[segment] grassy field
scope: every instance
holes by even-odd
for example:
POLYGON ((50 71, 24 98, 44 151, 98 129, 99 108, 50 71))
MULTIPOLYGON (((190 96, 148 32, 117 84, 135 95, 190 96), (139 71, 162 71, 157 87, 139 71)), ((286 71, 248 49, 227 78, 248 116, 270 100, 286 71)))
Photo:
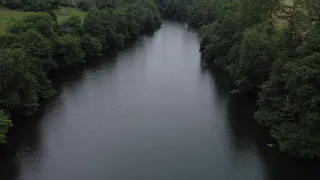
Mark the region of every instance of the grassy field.
POLYGON ((83 11, 80 10, 75 8, 69 7, 65 7, 64 9, 66 13, 66 14, 60 10, 56 10, 53 12, 57 15, 57 19, 59 23, 63 22, 64 21, 70 17, 71 16, 78 16, 82 18, 83 19, 87 14, 87 12, 83 11))
MULTIPOLYGON (((9 26, 20 20, 25 16, 29 14, 35 13, 37 12, 26 12, 15 10, 0 8, 0 34, 2 34, 6 32, 9 26)), ((55 10, 54 12, 57 16, 58 22, 60 23, 64 21, 70 17, 71 16, 79 16, 83 19, 86 16, 87 12, 82 11, 75 8, 69 7, 64 7, 66 14, 64 13, 60 10, 55 10)))
POLYGON ((7 9, 0 9, 0 34, 4 33, 6 32, 8 27, 15 22, 20 20, 25 16, 29 14, 36 13, 34 12, 25 12, 13 10, 7 9))

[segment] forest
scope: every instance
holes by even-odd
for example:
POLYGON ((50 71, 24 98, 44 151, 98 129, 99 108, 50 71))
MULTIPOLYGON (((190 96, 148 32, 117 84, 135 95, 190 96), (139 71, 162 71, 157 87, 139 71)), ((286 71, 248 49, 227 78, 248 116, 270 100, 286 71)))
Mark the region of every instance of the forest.
POLYGON ((54 95, 55 91, 52 86, 52 82, 48 75, 51 71, 57 71, 74 66, 89 61, 92 57, 100 55, 108 49, 122 48, 128 40, 132 39, 142 34, 159 28, 161 23, 159 11, 155 2, 151 0, 107 0, 85 1, 45 0, 6 0, 0 2, 4 8, 17 9, 20 11, 30 11, 27 16, 13 24, 9 27, 6 33, 0 35, 0 143, 5 143, 8 130, 13 124, 10 119, 14 115, 28 116, 36 113, 39 107, 39 102, 54 95), (58 22, 56 14, 52 11, 63 6, 72 6, 87 11, 87 15, 83 18, 76 16, 72 16, 62 22, 58 22))
POLYGON ((280 151, 288 153, 293 156, 304 158, 320 158, 320 152, 320 32, 320 1, 316 0, 158 0, 157 3, 163 16, 182 20, 197 29, 200 40, 200 50, 204 61, 212 62, 226 70, 230 76, 235 87, 232 93, 257 97, 257 110, 254 115, 255 119, 270 130, 270 135, 276 139, 280 151))

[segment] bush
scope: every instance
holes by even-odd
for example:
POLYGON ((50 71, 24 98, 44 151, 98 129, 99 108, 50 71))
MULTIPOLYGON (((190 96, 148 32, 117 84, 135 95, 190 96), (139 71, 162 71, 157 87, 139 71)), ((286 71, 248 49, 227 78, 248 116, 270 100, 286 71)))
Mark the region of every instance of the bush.
POLYGON ((87 1, 80 1, 79 3, 78 1, 77 7, 84 11, 89 11, 90 9, 90 3, 87 1))
POLYGON ((5 2, 5 6, 12 9, 19 9, 23 8, 23 4, 22 4, 21 0, 6 0, 5 2))

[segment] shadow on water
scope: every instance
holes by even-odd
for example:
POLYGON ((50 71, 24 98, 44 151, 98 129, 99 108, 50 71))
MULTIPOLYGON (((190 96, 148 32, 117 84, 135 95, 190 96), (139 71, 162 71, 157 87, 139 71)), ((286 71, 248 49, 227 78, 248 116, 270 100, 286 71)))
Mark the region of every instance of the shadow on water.
POLYGON ((21 165, 18 154, 20 154, 19 150, 24 149, 24 153, 29 157, 33 156, 33 154, 39 154, 40 146, 39 142, 41 141, 41 135, 39 129, 41 126, 40 120, 44 114, 45 109, 50 109, 51 103, 56 99, 53 97, 42 105, 39 110, 35 115, 28 117, 15 117, 14 127, 10 129, 7 139, 7 144, 0 145, 0 172, 1 176, 4 180, 8 180, 15 179, 19 174, 19 168, 21 165))
MULTIPOLYGON (((40 130, 42 121, 46 119, 42 117, 44 117, 46 113, 52 109, 60 103, 59 97, 61 94, 61 90, 65 87, 73 87, 73 85, 81 83, 84 79, 83 77, 86 72, 91 71, 95 71, 106 68, 106 66, 111 69, 116 65, 116 58, 119 51, 109 51, 103 56, 88 60, 89 61, 81 65, 57 72, 53 72, 50 76, 52 80, 54 89, 58 90, 56 95, 42 102, 37 113, 29 117, 15 117, 14 121, 15 121, 13 129, 11 128, 7 138, 7 144, 0 145, 0 170, 1 180, 9 180, 16 179, 19 175, 19 167, 24 165, 19 160, 18 154, 22 154, 19 151, 23 149, 25 152, 23 153, 31 153, 26 157, 32 157, 36 154, 41 154, 41 149, 40 145, 41 139, 41 132, 40 130)), ((134 46, 135 42, 131 42, 128 46, 134 46)))
POLYGON ((309 180, 320 179, 320 164, 319 160, 304 160, 289 156, 288 154, 280 152, 278 148, 269 148, 266 144, 271 143, 277 144, 276 142, 270 135, 267 128, 264 127, 257 123, 253 117, 254 113, 257 108, 256 103, 256 97, 252 97, 228 94, 231 89, 232 91, 232 84, 230 79, 225 71, 215 65, 203 63, 202 67, 202 71, 208 71, 213 77, 219 96, 226 97, 228 98, 227 109, 227 116, 228 124, 232 138, 232 148, 236 151, 241 151, 244 153, 252 153, 258 157, 262 164, 264 171, 263 176, 264 180, 282 180, 286 179, 295 180, 309 180))

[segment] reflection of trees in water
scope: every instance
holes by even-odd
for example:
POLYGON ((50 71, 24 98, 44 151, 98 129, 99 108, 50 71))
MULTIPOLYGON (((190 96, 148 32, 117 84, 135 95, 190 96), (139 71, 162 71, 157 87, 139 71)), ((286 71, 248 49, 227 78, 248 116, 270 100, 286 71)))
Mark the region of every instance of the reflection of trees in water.
POLYGON ((217 89, 219 96, 226 96, 232 88, 232 84, 228 75, 227 72, 220 67, 215 65, 212 63, 207 61, 201 60, 201 72, 203 73, 207 73, 207 72, 211 74, 214 80, 214 83, 217 89))
POLYGON ((19 172, 19 163, 17 158, 15 155, 17 151, 18 148, 14 145, 10 145, 10 148, 8 144, 6 145, 1 145, 0 148, 0 171, 1 179, 6 180, 10 180, 15 179, 15 178, 19 172))
MULTIPOLYGON (((24 162, 26 158, 31 158, 30 161, 35 158, 40 157, 35 155, 41 154, 41 123, 40 119, 44 114, 44 109, 50 108, 50 104, 40 107, 39 112, 31 117, 14 117, 14 127, 10 129, 7 139, 8 143, 0 146, 0 170, 1 180, 9 180, 16 179, 19 174, 20 168, 22 163, 20 158, 23 157, 24 162)), ((47 101, 52 101, 51 99, 47 101)))
POLYGON ((258 158, 262 163, 262 167, 264 170, 264 180, 282 180, 286 179, 295 180, 309 180, 320 179, 320 164, 319 160, 315 161, 306 161, 291 157, 284 153, 279 152, 278 148, 269 148, 266 144, 271 143, 275 143, 275 140, 271 138, 266 128, 258 124, 253 117, 253 115, 256 109, 256 101, 255 97, 249 96, 244 96, 232 94, 228 94, 233 87, 227 73, 221 68, 206 62, 202 62, 201 68, 202 72, 210 72, 214 79, 216 87, 220 96, 228 97, 227 113, 228 127, 229 125, 231 135, 230 140, 230 144, 233 152, 241 153, 248 156, 258 156, 258 158))
POLYGON ((71 67, 57 72, 50 73, 49 77, 50 76, 53 82, 54 88, 58 90, 65 86, 71 86, 75 84, 81 83, 81 81, 85 79, 82 78, 86 71, 99 71, 109 66, 110 69, 115 66, 116 62, 116 60, 117 52, 113 51, 107 51, 109 52, 105 52, 105 55, 100 57, 96 57, 91 59, 87 59, 87 63, 81 64, 75 67, 71 67))

